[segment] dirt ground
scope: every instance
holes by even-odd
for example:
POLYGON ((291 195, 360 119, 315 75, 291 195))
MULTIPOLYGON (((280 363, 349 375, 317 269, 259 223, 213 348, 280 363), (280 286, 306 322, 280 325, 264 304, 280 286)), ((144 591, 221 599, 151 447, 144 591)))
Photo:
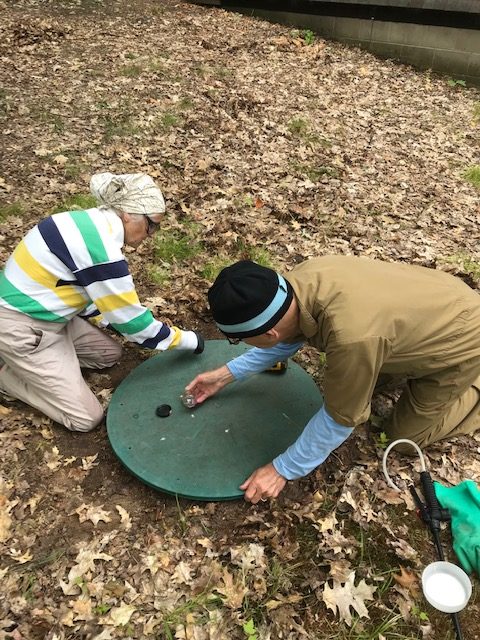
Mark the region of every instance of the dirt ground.
MULTIPOLYGON (((0 111, 2 154, 0 161, 0 266, 29 227, 54 210, 91 206, 87 187, 92 172, 147 172, 158 180, 167 199, 167 215, 158 238, 126 254, 141 298, 162 320, 202 331, 206 338, 218 338, 205 305, 207 290, 220 266, 245 256, 287 270, 308 257, 337 252, 416 264, 452 272, 478 290, 480 281, 480 244, 478 190, 470 178, 479 158, 480 93, 473 88, 304 33, 232 13, 170 0, 137 2, 80 0, 0 2, 0 111)), ((416 516, 410 493, 395 494, 384 482, 380 464, 385 444, 376 428, 398 395, 393 391, 375 399, 373 417, 312 475, 288 485, 278 500, 253 506, 240 502, 198 503, 165 495, 141 484, 123 468, 110 447, 104 424, 91 434, 72 434, 17 401, 0 403, 0 468, 0 638, 15 640, 107 640, 114 638, 209 640, 337 640, 454 639, 450 617, 434 610, 422 597, 419 579, 422 569, 437 557, 427 531, 416 516)), ((431 446, 426 456, 434 478, 448 485, 480 476, 480 435, 431 446)), ((126 343, 123 359, 113 370, 85 374, 89 383, 105 404, 121 381, 150 354, 126 343)), ((480 599, 478 578, 473 578, 473 596, 460 618, 466 640, 480 638, 480 599)), ((296 358, 321 386, 323 360, 307 349, 296 358)), ((392 471, 403 480, 415 474, 413 461, 392 454, 392 471)), ((447 527, 441 535, 450 559, 455 560, 447 527)))

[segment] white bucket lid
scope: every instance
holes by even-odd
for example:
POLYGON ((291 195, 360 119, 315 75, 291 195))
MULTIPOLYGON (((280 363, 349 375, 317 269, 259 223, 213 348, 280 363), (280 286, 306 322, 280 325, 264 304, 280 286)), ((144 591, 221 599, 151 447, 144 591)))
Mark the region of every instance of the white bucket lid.
POLYGON ((448 562, 443 561, 439 561, 430 564, 425 568, 422 574, 422 586, 425 597, 430 604, 437 609, 443 612, 450 613, 454 613, 463 609, 468 602, 472 592, 472 587, 471 582, 467 574, 458 566, 448 562))

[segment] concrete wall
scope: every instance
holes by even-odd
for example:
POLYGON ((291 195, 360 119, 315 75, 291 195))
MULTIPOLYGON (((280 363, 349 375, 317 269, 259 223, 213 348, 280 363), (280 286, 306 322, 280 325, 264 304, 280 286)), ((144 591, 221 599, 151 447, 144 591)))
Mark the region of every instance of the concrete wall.
POLYGON ((355 0, 353 3, 353 0, 317 0, 324 3, 360 4, 369 5, 376 5, 416 9, 422 9, 459 12, 480 13, 480 0, 355 0))
MULTIPOLYGON (((228 7, 229 10, 234 10, 276 22, 314 31, 325 38, 335 40, 364 48, 382 57, 394 59, 422 69, 428 68, 456 79, 462 79, 472 84, 480 86, 480 30, 467 29, 374 20, 273 11, 257 9, 247 9, 228 7)), ((480 0, 474 0, 478 7, 480 0)))

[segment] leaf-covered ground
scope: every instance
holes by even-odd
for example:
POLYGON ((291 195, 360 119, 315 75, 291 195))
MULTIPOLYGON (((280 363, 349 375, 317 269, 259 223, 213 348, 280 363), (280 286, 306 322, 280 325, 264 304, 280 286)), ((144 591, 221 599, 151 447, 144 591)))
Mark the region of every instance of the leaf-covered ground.
MULTIPOLYGON (((0 1, 0 112, 2 155, 0 161, 0 265, 27 229, 50 211, 88 205, 89 175, 100 170, 150 173, 163 186, 169 211, 160 238, 127 255, 141 296, 161 318, 217 336, 207 312, 205 294, 220 265, 247 256, 286 270, 307 257, 337 252, 414 263, 453 272, 478 289, 480 279, 479 208, 474 176, 478 182, 480 101, 479 91, 343 46, 243 16, 179 2, 0 1)), ((89 435, 71 434, 16 401, 0 405, 0 551, 0 638, 23 640, 139 638, 215 640, 454 638, 451 621, 424 602, 418 580, 422 568, 436 557, 428 534, 416 517, 408 492, 399 496, 388 489, 380 469, 383 442, 367 424, 310 477, 289 484, 279 500, 253 507, 243 503, 194 503, 158 494, 127 474, 110 450, 104 426, 89 435)), ((480 476, 480 435, 429 448, 428 459, 434 477, 448 484, 480 476)), ((114 370, 90 375, 88 380, 107 404, 113 388, 148 354, 126 344, 124 360, 114 370)), ((476 579, 472 600, 461 616, 466 638, 480 638, 480 595, 476 579)), ((298 359, 321 383, 321 364, 317 355, 307 351, 298 359)), ((404 479, 412 473, 411 461, 392 454, 392 470, 404 479)), ((390 409, 395 393, 375 399, 375 423, 390 409)), ((448 530, 441 537, 449 549, 448 530)))

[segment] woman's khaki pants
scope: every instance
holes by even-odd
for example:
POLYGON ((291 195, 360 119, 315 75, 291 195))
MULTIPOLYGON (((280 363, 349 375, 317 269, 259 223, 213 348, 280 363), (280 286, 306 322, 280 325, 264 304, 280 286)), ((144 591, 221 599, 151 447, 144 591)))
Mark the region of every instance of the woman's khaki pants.
POLYGON ((35 320, 24 314, 0 307, 0 358, 6 363, 0 370, 0 390, 13 397, 37 409, 72 431, 89 431, 100 423, 104 413, 101 405, 83 379, 81 367, 96 369, 113 366, 120 358, 122 349, 118 343, 104 332, 77 316, 65 324, 35 320))

